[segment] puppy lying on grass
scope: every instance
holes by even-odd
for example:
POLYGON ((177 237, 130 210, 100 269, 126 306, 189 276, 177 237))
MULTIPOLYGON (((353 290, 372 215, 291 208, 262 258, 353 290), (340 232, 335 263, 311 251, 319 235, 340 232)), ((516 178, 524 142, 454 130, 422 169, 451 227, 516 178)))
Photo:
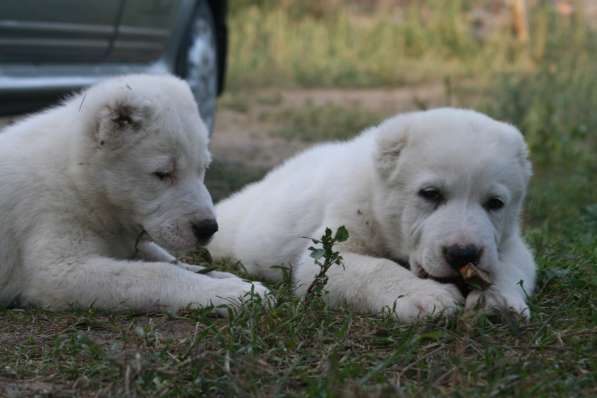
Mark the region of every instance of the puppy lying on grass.
POLYGON ((241 261, 251 274, 275 280, 281 278, 279 264, 291 266, 297 294, 304 295, 319 270, 308 252, 309 241, 301 237, 321 237, 326 227, 346 226, 351 237, 337 247, 344 260, 344 267, 331 267, 328 272, 327 299, 332 305, 346 303, 360 310, 374 312, 393 308, 398 318, 408 321, 426 315, 452 312, 464 304, 467 308, 511 309, 526 317, 530 316, 525 296, 532 293, 535 282, 535 264, 531 253, 521 238, 519 219, 531 170, 523 137, 517 129, 476 112, 457 109, 439 109, 396 116, 346 142, 321 144, 291 159, 270 173, 261 181, 248 186, 215 206, 221 228, 208 248, 215 257, 233 257, 241 261), (488 282, 464 296, 456 285, 460 270, 465 268, 478 278, 481 274, 488 282), (398 264, 410 264, 410 270, 398 264))
POLYGON ((211 198, 203 182, 206 169, 210 161, 207 131, 198 113, 196 104, 186 83, 174 77, 135 75, 108 80, 88 89, 57 107, 32 116, 0 132, 0 305, 32 305, 52 309, 93 306, 100 309, 143 311, 163 310, 172 311, 188 307, 227 304, 252 292, 263 297, 268 290, 259 283, 249 283, 227 273, 195 273, 200 267, 183 264, 173 265, 175 258, 165 250, 183 253, 207 243, 217 229, 211 198))

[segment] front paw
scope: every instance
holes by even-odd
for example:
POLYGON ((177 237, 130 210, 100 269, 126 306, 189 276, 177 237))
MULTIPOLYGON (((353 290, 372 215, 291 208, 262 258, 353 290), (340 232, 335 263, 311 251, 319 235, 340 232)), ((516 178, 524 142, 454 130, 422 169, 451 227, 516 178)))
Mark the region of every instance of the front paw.
POLYGON ((411 321, 429 316, 450 315, 459 310, 462 306, 464 299, 457 287, 451 284, 442 284, 432 280, 417 280, 409 286, 405 293, 396 300, 393 306, 397 318, 402 321, 411 321))
POLYGON ((505 294, 491 288, 484 290, 475 290, 470 292, 466 298, 465 311, 475 311, 496 312, 511 311, 527 319, 530 319, 530 310, 524 298, 519 294, 514 293, 510 294, 505 294))
POLYGON ((237 307, 255 298, 271 304, 275 303, 275 299, 269 289, 259 282, 249 282, 236 278, 225 278, 218 280, 218 291, 214 292, 215 296, 211 301, 215 308, 218 314, 225 316, 228 314, 228 307, 237 307))

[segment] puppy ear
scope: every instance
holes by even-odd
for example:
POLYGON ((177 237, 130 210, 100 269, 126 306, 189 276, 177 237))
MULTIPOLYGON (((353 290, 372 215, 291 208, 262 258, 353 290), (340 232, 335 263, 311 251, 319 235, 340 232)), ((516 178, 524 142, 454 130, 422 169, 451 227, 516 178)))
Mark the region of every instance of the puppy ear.
POLYGON ((398 160, 401 153, 407 145, 409 136, 407 127, 401 123, 383 123, 379 128, 376 145, 376 157, 375 155, 376 168, 379 174, 384 180, 388 180, 392 179, 398 167, 398 160))
POLYGON ((144 130, 144 126, 151 113, 150 107, 148 103, 144 103, 131 96, 114 99, 100 108, 97 114, 97 122, 93 137, 98 146, 110 149, 118 149, 126 143, 139 138, 144 130))

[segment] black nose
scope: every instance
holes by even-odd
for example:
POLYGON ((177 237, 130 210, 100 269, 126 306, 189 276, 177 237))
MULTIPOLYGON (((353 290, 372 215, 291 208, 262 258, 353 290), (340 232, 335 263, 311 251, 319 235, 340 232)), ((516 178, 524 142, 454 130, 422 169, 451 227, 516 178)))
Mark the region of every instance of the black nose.
POLYGON ((482 249, 473 244, 463 246, 459 245, 455 245, 447 246, 442 249, 444 257, 449 265, 454 269, 458 269, 467 264, 471 263, 476 264, 478 263, 482 253, 482 249))
POLYGON ((218 226, 217 222, 213 219, 208 219, 192 224, 192 229, 195 236, 198 241, 202 244, 208 242, 211 237, 218 231, 218 226))

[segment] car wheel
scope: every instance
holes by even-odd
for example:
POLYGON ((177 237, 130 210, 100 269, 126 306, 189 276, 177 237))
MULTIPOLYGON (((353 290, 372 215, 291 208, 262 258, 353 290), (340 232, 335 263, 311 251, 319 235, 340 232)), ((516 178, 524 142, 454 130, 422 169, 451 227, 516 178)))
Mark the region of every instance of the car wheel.
POLYGON ((211 134, 213 127, 216 107, 218 74, 217 61, 217 53, 213 18, 209 5, 204 1, 200 1, 197 5, 188 30, 185 34, 185 39, 179 53, 176 73, 187 81, 198 104, 200 114, 211 134))

